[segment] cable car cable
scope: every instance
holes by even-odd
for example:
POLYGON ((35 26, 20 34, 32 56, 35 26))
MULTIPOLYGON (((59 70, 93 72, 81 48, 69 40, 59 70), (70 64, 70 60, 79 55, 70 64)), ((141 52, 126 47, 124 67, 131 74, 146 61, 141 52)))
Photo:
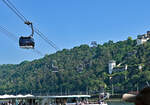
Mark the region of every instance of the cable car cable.
MULTIPOLYGON (((12 39, 13 41, 18 42, 18 38, 12 33, 10 32, 5 28, 1 26, 0 27, 0 32, 6 35, 7 37, 12 39)), ((43 55, 39 50, 35 49, 32 50, 32 51, 40 55, 40 56, 44 56, 43 55)))
POLYGON ((12 33, 8 31, 7 30, 7 29, 1 26, 0 27, 0 31, 6 35, 13 40, 13 41, 18 42, 18 38, 12 33))
POLYGON ((1 0, 15 13, 23 22, 27 21, 27 20, 16 8, 11 2, 7 0, 7 3, 5 0, 1 0))
POLYGON ((43 55, 39 50, 35 49, 32 50, 41 56, 43 56, 43 55))
POLYGON ((44 34, 39 31, 39 30, 35 28, 35 33, 36 33, 46 42, 57 51, 58 50, 60 50, 54 43, 45 36, 44 35, 44 34))
MULTIPOLYGON (((6 3, 6 0, 1 0, 16 14, 24 23, 28 22, 28 20, 24 17, 26 16, 23 16, 13 4, 8 0, 7 1, 6 3)), ((36 28, 35 30, 35 34, 36 33, 46 42, 57 51, 57 50, 61 50, 50 40, 41 32, 36 28)))
POLYGON ((23 17, 23 14, 20 14, 22 13, 18 11, 20 10, 16 10, 18 9, 8 0, 7 1, 10 5, 11 3, 11 5, 17 12, 18 14, 19 12, 20 16, 22 16, 22 19, 24 19, 24 21, 27 21, 27 17, 26 19, 24 15, 23 17))

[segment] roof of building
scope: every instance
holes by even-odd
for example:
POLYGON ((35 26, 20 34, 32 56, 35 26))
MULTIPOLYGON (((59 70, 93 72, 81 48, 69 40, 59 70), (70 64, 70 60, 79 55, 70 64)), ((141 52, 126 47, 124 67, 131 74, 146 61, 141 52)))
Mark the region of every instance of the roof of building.
POLYGON ((60 96, 37 96, 37 98, 90 98, 92 96, 88 95, 64 95, 60 96))
POLYGON ((109 63, 116 63, 116 61, 114 60, 110 60, 109 63))
POLYGON ((24 95, 18 94, 20 95, 10 95, 4 94, 6 95, 0 95, 0 100, 7 99, 38 99, 51 98, 55 99, 58 98, 89 98, 92 96, 88 95, 68 95, 54 96, 35 96, 30 94, 24 95))
POLYGON ((16 99, 29 98, 35 98, 35 96, 30 94, 24 95, 18 94, 20 95, 10 95, 4 94, 6 95, 0 95, 0 100, 3 99, 16 99))

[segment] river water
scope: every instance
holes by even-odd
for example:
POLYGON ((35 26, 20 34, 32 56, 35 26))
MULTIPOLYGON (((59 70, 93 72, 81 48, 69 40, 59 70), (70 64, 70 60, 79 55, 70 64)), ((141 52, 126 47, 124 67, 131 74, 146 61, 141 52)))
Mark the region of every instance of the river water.
POLYGON ((108 102, 107 101, 108 105, 135 105, 132 103, 120 102, 108 102))

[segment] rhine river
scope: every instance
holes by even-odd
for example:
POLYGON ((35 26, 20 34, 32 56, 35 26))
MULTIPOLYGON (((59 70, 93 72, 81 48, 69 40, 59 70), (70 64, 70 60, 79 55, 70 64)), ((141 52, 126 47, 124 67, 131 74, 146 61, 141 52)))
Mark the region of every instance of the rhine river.
POLYGON ((108 102, 107 101, 108 105, 135 105, 132 103, 120 102, 108 102))

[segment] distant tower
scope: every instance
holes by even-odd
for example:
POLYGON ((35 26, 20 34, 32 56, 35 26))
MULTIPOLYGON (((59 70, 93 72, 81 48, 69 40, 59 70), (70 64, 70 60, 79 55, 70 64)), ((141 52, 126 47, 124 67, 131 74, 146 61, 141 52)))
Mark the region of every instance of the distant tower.
POLYGON ((112 74, 114 66, 115 68, 116 66, 116 61, 112 60, 110 60, 109 63, 109 74, 112 74))
POLYGON ((96 41, 92 41, 91 44, 92 47, 97 47, 97 42, 96 41))

